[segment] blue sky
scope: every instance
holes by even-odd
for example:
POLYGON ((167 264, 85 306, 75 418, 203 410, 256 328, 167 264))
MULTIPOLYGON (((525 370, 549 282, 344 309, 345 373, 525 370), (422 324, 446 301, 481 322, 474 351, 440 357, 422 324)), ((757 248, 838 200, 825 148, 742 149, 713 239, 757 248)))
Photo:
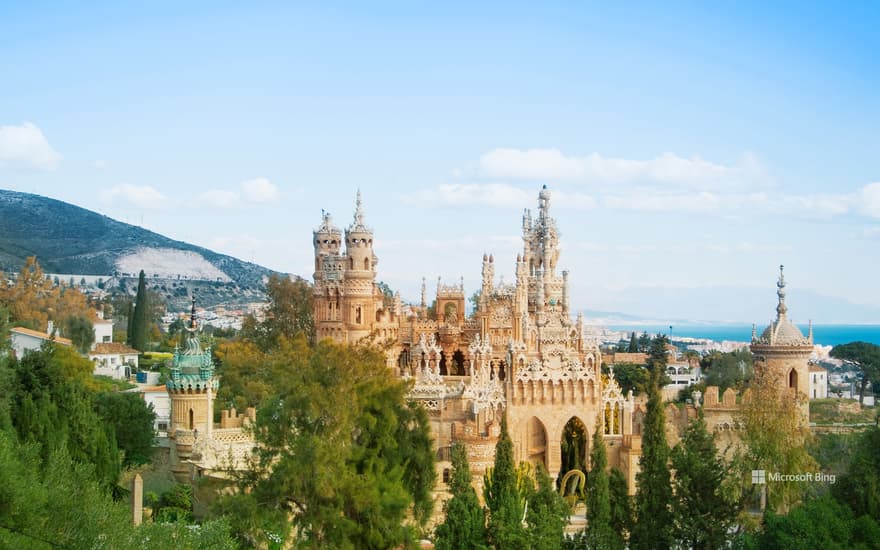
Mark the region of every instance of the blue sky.
POLYGON ((879 9, 875 3, 618 3, 381 3, 369 7, 334 3, 293 4, 153 3, 143 6, 0 4, 0 187, 43 194, 282 271, 311 276, 311 233, 326 208, 341 227, 350 222, 356 189, 362 189, 369 223, 375 228, 380 277, 415 301, 421 277, 459 279, 475 290, 483 251, 495 253, 498 274, 511 281, 523 207, 534 208, 541 184, 551 187, 564 248, 560 263, 572 271, 572 295, 576 308, 655 313, 652 290, 724 289, 725 296, 765 288, 767 299, 748 310, 687 303, 669 318, 763 320, 772 314, 777 265, 786 264, 794 317, 801 319, 819 314, 797 295, 822 295, 880 309, 880 194, 879 9))

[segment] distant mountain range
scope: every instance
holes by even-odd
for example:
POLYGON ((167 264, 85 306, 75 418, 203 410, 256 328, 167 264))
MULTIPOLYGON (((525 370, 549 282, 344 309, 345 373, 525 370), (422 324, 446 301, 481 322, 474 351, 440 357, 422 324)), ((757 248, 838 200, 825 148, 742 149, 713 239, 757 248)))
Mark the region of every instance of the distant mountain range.
POLYGON ((136 277, 142 268, 151 280, 171 280, 186 281, 189 285, 224 286, 226 295, 233 288, 246 298, 256 300, 264 296, 265 279, 274 272, 264 267, 183 242, 170 239, 154 232, 115 220, 95 212, 57 200, 37 195, 0 189, 0 271, 17 272, 29 256, 35 256, 46 273, 106 276, 136 277))

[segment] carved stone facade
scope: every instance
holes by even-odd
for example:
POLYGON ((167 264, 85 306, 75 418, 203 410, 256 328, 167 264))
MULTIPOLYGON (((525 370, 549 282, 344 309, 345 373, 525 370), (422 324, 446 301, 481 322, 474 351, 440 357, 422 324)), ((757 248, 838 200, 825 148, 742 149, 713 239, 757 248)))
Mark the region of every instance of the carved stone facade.
POLYGON ((559 474, 562 466, 561 447, 565 425, 575 418, 587 429, 587 442, 598 422, 603 424, 611 465, 621 468, 634 481, 641 437, 633 433, 633 395, 623 396, 613 378, 600 375, 601 355, 597 343, 585 341, 582 315, 573 321, 570 314, 568 271, 559 271, 559 230, 550 212, 551 194, 546 187, 539 192, 537 216, 526 210, 522 219, 523 250, 516 258, 516 282, 511 285, 495 283, 493 255, 485 254, 482 260, 482 282, 475 310, 470 317, 465 315, 466 295, 463 283, 449 285, 438 279, 434 303, 429 307, 423 278, 421 303, 402 306, 399 296, 385 296, 376 285, 376 257, 372 251, 373 233, 364 223, 363 206, 359 192, 353 222, 345 232, 344 250, 342 234, 326 213, 314 234, 315 260, 314 311, 317 336, 348 343, 371 341, 385 345, 388 364, 398 375, 414 382, 409 396, 423 403, 428 411, 438 456, 438 474, 449 467, 449 448, 454 441, 466 441, 476 481, 492 462, 501 414, 507 415, 517 461, 542 462, 553 477, 559 474))

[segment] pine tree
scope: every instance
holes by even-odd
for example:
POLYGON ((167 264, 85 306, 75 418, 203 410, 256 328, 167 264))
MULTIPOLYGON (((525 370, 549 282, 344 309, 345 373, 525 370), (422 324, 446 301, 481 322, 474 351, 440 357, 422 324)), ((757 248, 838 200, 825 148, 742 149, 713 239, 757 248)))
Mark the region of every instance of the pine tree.
POLYGON ((728 468, 718 455, 713 436, 708 432, 701 408, 698 416, 688 427, 682 440, 672 451, 672 465, 676 473, 674 481, 675 495, 672 505, 674 517, 673 536, 682 547, 697 549, 712 549, 726 546, 728 531, 738 512, 737 508, 724 494, 728 468))
POLYGON ((129 320, 130 326, 130 338, 129 345, 142 352, 146 350, 151 321, 150 316, 150 309, 147 295, 145 279, 145 274, 143 270, 140 270, 139 279, 134 308, 132 316, 129 320))
POLYGON ((587 526, 588 540, 591 547, 602 548, 623 548, 622 540, 619 534, 613 532, 611 528, 611 516, 609 478, 607 471, 607 453, 604 440, 601 419, 597 419, 597 424, 593 436, 590 456, 591 466, 587 484, 587 526))
POLYGON ((672 516, 670 505, 672 498, 669 467, 669 448, 666 440, 665 427, 665 416, 658 382, 665 372, 667 337, 659 335, 651 341, 649 358, 650 382, 649 380, 647 410, 643 425, 641 469, 637 476, 637 493, 636 498, 637 520, 631 536, 631 547, 635 549, 663 549, 672 547, 672 536, 671 532, 672 516))
POLYGON ((489 511, 488 531, 490 542, 497 548, 520 548, 527 547, 527 535, 523 526, 524 504, 521 498, 513 455, 513 444, 508 431, 506 417, 502 417, 501 435, 496 447, 494 465, 486 480, 485 489, 485 498, 489 511))
POLYGON ((449 486, 452 497, 445 505, 445 521, 437 527, 435 545, 438 550, 453 550, 462 549, 482 550, 486 548, 486 538, 485 513, 479 503, 476 493, 471 484, 471 475, 467 458, 466 449, 463 443, 457 442, 452 447, 452 469, 449 486))

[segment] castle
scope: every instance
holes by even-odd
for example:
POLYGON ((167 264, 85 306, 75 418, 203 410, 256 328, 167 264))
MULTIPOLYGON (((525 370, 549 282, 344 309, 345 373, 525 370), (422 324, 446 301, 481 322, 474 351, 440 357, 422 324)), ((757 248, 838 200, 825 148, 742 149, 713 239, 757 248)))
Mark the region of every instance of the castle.
MULTIPOLYGON (((493 460, 502 415, 506 415, 517 462, 541 463, 554 478, 575 466, 588 467, 590 436, 597 427, 603 432, 610 466, 622 470, 633 493, 641 448, 641 429, 646 407, 645 401, 623 393, 612 372, 601 374, 603 358, 597 343, 585 340, 583 316, 571 317, 568 271, 560 270, 559 230, 551 213, 551 192, 545 187, 539 192, 537 216, 526 210, 522 218, 523 250, 515 258, 516 283, 507 285, 495 283, 493 255, 485 254, 482 259, 482 281, 473 315, 466 316, 464 285, 438 285, 433 302, 429 307, 423 278, 420 304, 403 304, 399 294, 388 295, 379 288, 373 229, 366 225, 362 197, 358 191, 353 222, 342 232, 325 211, 319 227, 313 232, 314 264, 313 310, 316 336, 350 344, 377 343, 385 350, 387 366, 399 377, 412 381, 409 397, 421 403, 428 412, 437 456, 438 480, 447 481, 452 443, 460 440, 467 445, 471 470, 478 485, 493 460)), ((193 321, 186 349, 175 354, 168 387, 172 402, 172 462, 180 479, 223 474, 222 457, 232 460, 225 467, 240 465, 252 444, 242 427, 255 418, 252 408, 244 415, 223 411, 219 427, 213 424, 213 399, 218 386, 209 351, 199 348, 193 321)), ((780 387, 804 398, 808 397, 808 358, 812 350, 812 330, 807 338, 787 318, 784 276, 779 271, 777 318, 759 337, 754 330, 751 348, 758 368, 772 373, 780 387)), ((717 388, 709 387, 702 402, 708 427, 730 441, 741 426, 737 412, 742 400, 730 388, 720 396, 717 388)), ((668 433, 672 444, 696 412, 694 404, 679 409, 670 404, 667 414, 668 433)), ((446 484, 437 484, 441 494, 446 484)))

